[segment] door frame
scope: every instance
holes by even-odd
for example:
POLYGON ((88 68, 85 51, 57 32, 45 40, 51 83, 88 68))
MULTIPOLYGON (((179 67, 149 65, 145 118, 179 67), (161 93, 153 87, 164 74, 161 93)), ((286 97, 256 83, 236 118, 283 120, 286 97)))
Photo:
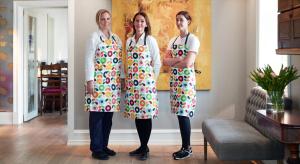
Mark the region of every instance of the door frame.
MULTIPOLYGON (((24 19, 23 17, 24 9, 31 8, 35 8, 58 7, 68 7, 68 0, 45 0, 41 1, 14 1, 13 4, 13 32, 14 30, 13 39, 13 119, 12 117, 13 124, 22 124, 23 122, 24 108, 26 101, 23 100, 28 96, 25 96, 24 87, 24 83, 23 83, 25 79, 24 74, 24 55, 23 51, 24 47, 23 43, 24 39, 23 35, 24 31, 23 32, 24 24, 24 19)), ((69 82, 73 80, 70 78, 69 82)), ((69 86, 68 90, 70 88, 70 84, 69 86)), ((72 65, 72 63, 68 66, 72 65)), ((68 97, 68 101, 70 100, 68 97)))

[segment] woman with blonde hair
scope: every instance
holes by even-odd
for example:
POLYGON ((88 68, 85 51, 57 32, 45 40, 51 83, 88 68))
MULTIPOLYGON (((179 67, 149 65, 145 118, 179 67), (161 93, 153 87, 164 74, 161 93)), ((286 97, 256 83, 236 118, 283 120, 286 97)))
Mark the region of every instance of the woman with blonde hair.
POLYGON ((121 75, 122 55, 121 57, 122 43, 118 36, 110 31, 111 23, 111 14, 108 10, 100 9, 96 15, 96 20, 99 30, 93 33, 89 41, 86 52, 85 70, 86 78, 86 86, 85 109, 90 113, 89 117, 90 143, 90 149, 92 153, 92 157, 101 160, 107 160, 111 156, 117 155, 114 151, 108 148, 109 135, 111 130, 113 113, 120 111, 120 107, 121 85, 120 81, 121 75))

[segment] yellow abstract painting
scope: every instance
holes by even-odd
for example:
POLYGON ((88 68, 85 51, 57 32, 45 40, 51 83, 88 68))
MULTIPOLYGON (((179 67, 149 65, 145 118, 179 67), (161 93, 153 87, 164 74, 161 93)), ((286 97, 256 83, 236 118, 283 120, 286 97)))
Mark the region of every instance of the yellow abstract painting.
MULTIPOLYGON (((152 30, 152 34, 157 40, 160 49, 161 61, 166 53, 168 43, 172 37, 179 36, 179 32, 176 26, 176 13, 182 10, 185 10, 189 12, 192 18, 192 22, 188 30, 199 38, 201 44, 195 63, 196 77, 197 81, 196 90, 207 90, 211 89, 211 0, 112 0, 112 31, 118 35, 122 39, 124 50, 125 48, 126 39, 132 36, 132 19, 135 13, 142 11, 146 12, 150 20, 152 30)), ((166 66, 162 66, 157 83, 158 90, 169 90, 169 68, 166 66)))

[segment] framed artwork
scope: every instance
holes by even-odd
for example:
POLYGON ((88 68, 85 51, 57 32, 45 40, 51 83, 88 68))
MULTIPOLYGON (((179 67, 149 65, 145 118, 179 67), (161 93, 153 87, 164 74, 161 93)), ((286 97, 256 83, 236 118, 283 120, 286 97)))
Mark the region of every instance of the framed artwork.
MULTIPOLYGON (((168 44, 171 38, 179 35, 179 32, 176 26, 176 15, 179 11, 184 10, 188 11, 192 18, 192 22, 188 30, 199 38, 201 44, 195 63, 196 79, 197 81, 196 90, 207 90, 211 89, 211 0, 121 0, 112 0, 112 31, 118 35, 123 40, 123 49, 125 54, 125 45, 127 39, 132 36, 133 29, 132 28, 132 21, 133 17, 138 11, 142 11, 146 12, 150 20, 152 30, 152 34, 157 40, 160 50, 161 60, 162 60, 167 50, 168 44)), ((169 90, 169 72, 170 68, 166 66, 162 66, 157 83, 158 90, 169 90)), ((126 61, 124 54, 123 56, 124 61, 126 61)))

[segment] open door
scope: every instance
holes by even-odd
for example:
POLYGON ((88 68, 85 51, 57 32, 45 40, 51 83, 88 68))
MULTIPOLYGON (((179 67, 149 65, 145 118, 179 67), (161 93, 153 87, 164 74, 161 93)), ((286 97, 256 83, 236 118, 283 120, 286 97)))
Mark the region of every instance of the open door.
POLYGON ((24 13, 24 50, 23 48, 24 54, 24 78, 25 76, 24 83, 24 105, 25 103, 24 110, 24 121, 28 121, 32 119, 33 118, 38 116, 38 72, 37 49, 36 51, 37 31, 37 17, 32 14, 29 9, 27 11, 25 8, 24 13))

